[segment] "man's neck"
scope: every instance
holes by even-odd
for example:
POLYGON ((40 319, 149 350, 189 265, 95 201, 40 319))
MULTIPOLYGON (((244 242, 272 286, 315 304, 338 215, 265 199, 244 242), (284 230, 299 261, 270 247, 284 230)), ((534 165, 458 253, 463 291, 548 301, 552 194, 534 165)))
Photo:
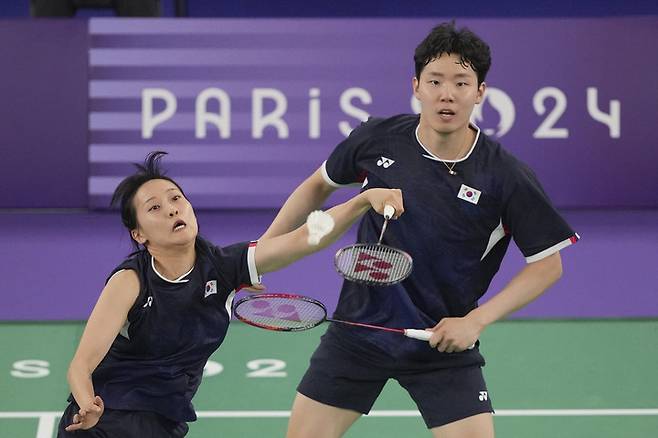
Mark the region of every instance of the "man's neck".
POLYGON ((427 149, 438 158, 444 160, 458 160, 467 155, 475 139, 477 131, 472 128, 470 124, 462 129, 446 134, 436 132, 430 126, 423 128, 422 121, 418 131, 419 139, 423 145, 427 149))

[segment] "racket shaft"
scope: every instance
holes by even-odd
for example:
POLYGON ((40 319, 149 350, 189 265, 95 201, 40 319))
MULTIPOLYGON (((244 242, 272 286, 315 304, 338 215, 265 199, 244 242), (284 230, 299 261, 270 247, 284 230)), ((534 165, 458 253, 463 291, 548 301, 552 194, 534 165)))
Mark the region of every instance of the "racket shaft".
POLYGON ((379 237, 378 244, 381 244, 383 237, 384 234, 387 227, 387 224, 389 219, 385 217, 384 222, 382 228, 382 230, 379 237))
POLYGON ((329 318, 324 319, 329 322, 339 323, 359 327, 380 330, 404 334, 404 329, 391 328, 380 326, 362 323, 341 320, 329 318))
POLYGON ((385 205, 384 212, 384 220, 385 218, 378 242, 378 244, 381 244, 388 222, 394 215, 396 210, 393 206, 389 205, 385 205))

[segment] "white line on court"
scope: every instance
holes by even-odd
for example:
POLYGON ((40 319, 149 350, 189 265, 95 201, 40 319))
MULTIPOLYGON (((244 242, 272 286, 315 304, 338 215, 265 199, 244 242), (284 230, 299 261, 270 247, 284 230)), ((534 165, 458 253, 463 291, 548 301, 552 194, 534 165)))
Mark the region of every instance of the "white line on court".
MULTIPOLYGON (((653 416, 658 415, 658 408, 649 408, 647 409, 502 409, 496 411, 496 416, 521 417, 558 416, 653 416)), ((57 421, 61 415, 59 411, 34 411, 32 412, 0 412, 0 419, 39 418, 37 432, 35 438, 51 438, 57 421)), ((199 411, 196 415, 200 418, 286 418, 290 416, 290 411, 199 411)), ((374 410, 366 417, 419 417, 420 413, 415 410, 374 410)))
MULTIPOLYGON (((496 410, 496 416, 520 417, 565 416, 658 416, 658 408, 639 408, 635 409, 502 409, 496 410)), ((290 416, 290 411, 284 410, 252 411, 239 411, 197 411, 198 418, 278 418, 290 416)), ((0 419, 38 418, 43 417, 59 417, 62 412, 52 411, 44 411, 20 412, 0 412, 0 419)), ((415 410, 373 410, 366 417, 417 417, 421 414, 415 410)))

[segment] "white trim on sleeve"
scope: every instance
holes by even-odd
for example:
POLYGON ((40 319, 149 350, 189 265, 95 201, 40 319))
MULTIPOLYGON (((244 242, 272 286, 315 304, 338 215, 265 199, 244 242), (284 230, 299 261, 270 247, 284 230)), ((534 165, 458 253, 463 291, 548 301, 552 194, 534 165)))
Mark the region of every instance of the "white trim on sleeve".
POLYGON ((322 176, 326 183, 333 187, 340 188, 338 187, 343 187, 346 185, 342 185, 335 182, 330 178, 327 172, 326 167, 326 160, 322 163, 321 168, 321 172, 322 176))
POLYGON ((236 294, 236 290, 232 290, 226 300, 225 304, 225 308, 227 312, 229 319, 229 321, 232 316, 232 305, 236 294))
POLYGON ((248 247, 247 256, 247 262, 251 284, 261 284, 261 276, 258 275, 257 269, 255 261, 255 250, 257 245, 257 241, 252 241, 248 247))
POLYGON ((106 284, 110 282, 115 276, 121 272, 125 271, 127 269, 121 269, 117 271, 113 274, 112 275, 107 281, 106 284))
POLYGON ((581 237, 577 234, 573 234, 575 235, 553 246, 538 253, 531 256, 525 258, 526 262, 529 263, 535 262, 543 259, 578 241, 581 237))
POLYGON ((321 173, 323 178, 327 184, 335 188, 341 188, 346 187, 357 186, 363 184, 360 182, 353 183, 347 184, 341 184, 337 183, 330 178, 326 169, 326 161, 327 163, 326 159, 322 164, 321 169, 321 173))

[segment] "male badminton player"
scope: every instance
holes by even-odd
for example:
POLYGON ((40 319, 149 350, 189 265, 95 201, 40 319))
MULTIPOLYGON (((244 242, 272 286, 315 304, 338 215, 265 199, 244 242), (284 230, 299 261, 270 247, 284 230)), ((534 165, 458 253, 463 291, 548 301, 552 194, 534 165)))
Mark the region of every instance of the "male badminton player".
MULTIPOLYGON (((362 189, 400 187, 404 190, 405 216, 388 227, 383 243, 410 253, 415 265, 410 276, 400 284, 382 287, 344 281, 334 318, 391 327, 425 327, 434 331, 428 344, 383 331, 332 324, 320 342, 300 383, 288 427, 288 438, 340 437, 362 414, 368 413, 388 379, 395 379, 410 393, 431 433, 437 437, 493 437, 492 403, 481 371, 484 361, 476 342, 487 326, 535 299, 562 276, 562 266, 559 251, 579 238, 556 211, 532 171, 469 121, 474 105, 481 103, 485 92, 485 79, 491 63, 489 46, 470 30, 446 23, 434 28, 415 50, 415 73, 411 89, 421 105, 421 115, 400 115, 388 118, 370 118, 338 145, 321 167, 293 192, 263 237, 268 238, 288 232, 313 209, 318 208, 336 188, 359 183, 362 189), (526 258, 527 265, 487 303, 477 306, 501 263, 512 237, 526 258)), ((376 242, 383 218, 371 212, 364 215, 358 230, 358 242, 376 242)))
POLYGON ((122 220, 138 250, 112 271, 89 319, 67 374, 72 396, 59 424, 58 437, 83 437, 160 438, 184 436, 188 430, 187 422, 197 419, 191 401, 199 386, 206 361, 222 342, 228 329, 231 305, 236 291, 243 286, 258 283, 260 274, 276 270, 335 241, 355 220, 372 207, 383 213, 385 204, 394 206, 400 215, 404 210, 400 190, 376 189, 366 191, 327 212, 334 227, 325 228, 325 237, 310 245, 308 227, 304 225, 289 233, 256 242, 246 242, 220 248, 200 237, 195 213, 180 186, 160 170, 159 161, 164 152, 153 152, 136 173, 121 181, 114 194, 112 201, 120 206, 122 220))

